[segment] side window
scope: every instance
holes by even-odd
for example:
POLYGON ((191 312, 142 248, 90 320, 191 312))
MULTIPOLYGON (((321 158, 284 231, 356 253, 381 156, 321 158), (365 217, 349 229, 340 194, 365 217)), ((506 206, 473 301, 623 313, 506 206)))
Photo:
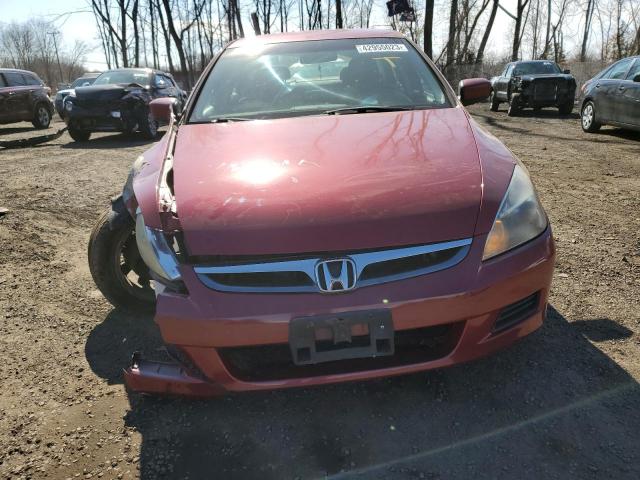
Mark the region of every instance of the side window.
POLYGON ((506 77, 510 77, 512 73, 514 68, 514 64, 510 64, 507 68, 504 76, 506 77))
POLYGON ((22 74, 15 72, 5 72, 4 75, 7 82, 9 86, 24 86, 26 83, 22 74))
POLYGON ((159 89, 167 88, 171 86, 171 84, 165 76, 158 74, 156 74, 154 84, 156 88, 161 88, 159 89))
POLYGON ((25 80, 26 78, 26 83, 27 85, 40 86, 42 83, 38 78, 32 75, 26 74, 24 74, 25 80))
POLYGON ((170 84, 168 85, 175 88, 176 86, 175 82, 171 77, 165 76, 165 80, 170 84))
POLYGON ((625 78, 630 65, 633 60, 632 58, 628 58, 620 61, 613 66, 603 77, 603 79, 621 79, 625 78))
POLYGON ((3 74, 0 74, 0 88, 6 87, 8 86, 7 83, 4 78, 3 74))
POLYGON ((640 58, 636 59, 634 64, 629 71, 626 78, 628 80, 634 81, 632 80, 638 75, 640 75, 640 58))

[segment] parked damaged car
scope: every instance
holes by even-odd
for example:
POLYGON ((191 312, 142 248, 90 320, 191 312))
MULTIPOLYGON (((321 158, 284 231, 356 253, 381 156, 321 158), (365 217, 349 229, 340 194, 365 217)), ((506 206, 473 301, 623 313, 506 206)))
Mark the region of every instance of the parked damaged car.
POLYGON ((158 122, 151 115, 149 104, 153 99, 169 97, 175 99, 176 108, 180 111, 187 97, 186 93, 179 88, 170 74, 158 70, 135 68, 109 70, 99 75, 91 86, 78 87, 64 98, 64 117, 70 136, 76 141, 87 141, 93 132, 121 132, 128 133, 141 132, 148 140, 157 136, 158 122))
POLYGON ((0 124, 6 124, 27 121, 32 123, 36 129, 45 129, 49 127, 53 113, 53 105, 49 96, 51 89, 33 72, 15 69, 0 69, 0 124))
POLYGON ((581 125, 583 130, 590 133, 597 132, 604 124, 632 130, 640 130, 640 56, 635 56, 622 59, 602 71, 583 85, 582 90, 583 98, 581 110, 581 125))
POLYGON ((63 88, 58 90, 55 96, 54 101, 55 108, 59 116, 62 118, 64 117, 64 109, 63 102, 67 95, 75 91, 75 88, 80 87, 89 86, 93 84, 93 83, 100 74, 98 73, 88 73, 76 79, 69 85, 64 85, 68 88, 63 88))
POLYGON ((508 63, 501 75, 491 79, 492 91, 490 98, 490 109, 497 112, 501 103, 508 103, 508 116, 516 116, 525 108, 532 108, 538 110, 548 107, 556 107, 562 115, 567 115, 573 111, 575 100, 576 82, 569 70, 561 70, 555 62, 544 60, 522 61, 508 63))
POLYGON ((492 87, 486 78, 462 81, 459 100, 437 68, 416 45, 397 32, 377 30, 335 30, 259 36, 230 43, 204 71, 183 112, 176 115, 174 98, 151 101, 154 117, 170 122, 166 136, 136 160, 123 190, 96 223, 89 241, 89 266, 95 282, 110 303, 131 310, 152 309, 173 363, 136 353, 125 373, 126 385, 136 392, 207 396, 228 392, 305 386, 382 377, 454 365, 498 351, 536 330, 543 323, 556 253, 549 223, 525 168, 503 144, 476 124, 462 105, 487 99, 492 87))

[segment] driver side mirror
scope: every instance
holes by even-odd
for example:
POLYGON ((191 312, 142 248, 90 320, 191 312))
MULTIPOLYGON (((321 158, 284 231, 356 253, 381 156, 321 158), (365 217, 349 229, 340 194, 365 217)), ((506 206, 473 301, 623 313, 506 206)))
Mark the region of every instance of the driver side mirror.
POLYGON ((174 112, 176 100, 175 98, 167 97, 152 100, 149 105, 151 113, 156 120, 166 123, 170 123, 172 117, 174 116, 175 112, 174 112))
POLYGON ((565 74, 570 74, 570 70, 568 69, 564 69, 563 72, 565 74))
POLYGON ((636 74, 633 78, 633 82, 640 82, 640 73, 636 74))
POLYGON ((491 82, 484 78, 473 78, 462 80, 459 85, 459 98, 462 104, 465 106, 482 101, 488 98, 492 89, 491 82))

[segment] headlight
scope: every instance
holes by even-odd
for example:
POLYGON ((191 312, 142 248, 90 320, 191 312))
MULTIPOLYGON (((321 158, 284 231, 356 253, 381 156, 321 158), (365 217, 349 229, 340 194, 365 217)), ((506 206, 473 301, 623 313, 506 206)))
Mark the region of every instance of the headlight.
POLYGON ((483 255, 483 260, 489 259, 516 247, 536 237, 546 229, 548 223, 546 215, 540 204, 529 176, 523 167, 516 165, 507 191, 503 199, 486 242, 483 255))
POLYGON ((178 262, 173 251, 168 244, 164 235, 161 231, 150 228, 145 225, 142 214, 138 213, 136 219, 136 241, 140 255, 147 266, 158 276, 170 281, 175 281, 181 278, 178 262))
POLYGON ((64 101, 64 109, 67 111, 71 111, 73 107, 73 105, 68 96, 67 96, 64 101))

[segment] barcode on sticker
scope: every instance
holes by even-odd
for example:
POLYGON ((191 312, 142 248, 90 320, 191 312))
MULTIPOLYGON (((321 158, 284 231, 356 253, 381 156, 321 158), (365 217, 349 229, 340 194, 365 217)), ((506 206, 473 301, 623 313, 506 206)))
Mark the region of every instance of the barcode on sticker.
POLYGON ((404 44, 392 43, 386 44, 375 44, 355 45, 356 48, 359 53, 369 53, 392 52, 407 52, 408 50, 404 44))

